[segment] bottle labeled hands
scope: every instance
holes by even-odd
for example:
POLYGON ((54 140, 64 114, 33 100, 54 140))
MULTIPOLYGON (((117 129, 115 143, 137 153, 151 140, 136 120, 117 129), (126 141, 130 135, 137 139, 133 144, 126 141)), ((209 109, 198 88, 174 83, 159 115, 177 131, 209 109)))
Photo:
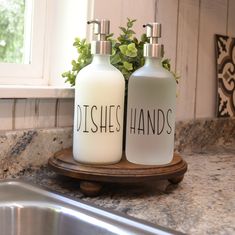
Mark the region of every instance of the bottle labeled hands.
POLYGON ((156 165, 161 165, 170 163, 173 157, 174 145, 175 115, 176 91, 176 82, 172 74, 162 67, 161 61, 163 53, 163 45, 158 44, 158 39, 161 34, 161 25, 158 23, 150 23, 144 26, 147 28, 147 35, 150 39, 150 43, 144 44, 144 49, 145 63, 143 67, 133 73, 129 79, 128 90, 128 98, 126 140, 126 156, 129 161, 137 164, 156 165))
POLYGON ((109 164, 119 162, 122 156, 123 119, 124 103, 124 95, 125 85, 124 78, 120 71, 110 64, 111 44, 106 38, 109 33, 109 20, 95 20, 87 23, 94 23, 94 32, 97 36, 97 41, 93 41, 91 45, 91 51, 93 55, 93 59, 91 64, 83 68, 77 75, 75 89, 75 109, 74 122, 73 145, 73 155, 75 160, 82 163, 93 164, 109 164))

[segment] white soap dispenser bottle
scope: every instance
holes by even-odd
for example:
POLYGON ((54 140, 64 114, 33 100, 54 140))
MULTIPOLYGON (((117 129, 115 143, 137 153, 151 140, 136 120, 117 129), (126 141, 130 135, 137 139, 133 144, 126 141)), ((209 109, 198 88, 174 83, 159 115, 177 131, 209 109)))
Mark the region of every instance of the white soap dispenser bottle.
POLYGON ((170 163, 173 157, 174 145, 175 116, 176 94, 176 82, 172 74, 162 67, 161 61, 163 54, 163 45, 158 44, 158 39, 161 35, 161 25, 158 23, 150 23, 143 26, 147 28, 147 35, 150 39, 150 43, 146 43, 144 46, 145 63, 143 67, 134 72, 129 79, 128 90, 128 107, 127 118, 126 141, 126 156, 129 161, 137 164, 154 165, 161 165, 170 163))
POLYGON ((112 49, 111 42, 106 39, 107 35, 109 35, 109 20, 94 20, 87 23, 89 24, 94 23, 94 32, 97 36, 97 41, 93 41, 91 45, 91 51, 93 55, 93 59, 91 64, 83 68, 77 75, 75 89, 75 106, 73 138, 73 155, 75 160, 82 163, 91 164, 111 164, 120 161, 122 154, 123 120, 125 83, 124 78, 120 71, 110 64, 110 57, 112 49))

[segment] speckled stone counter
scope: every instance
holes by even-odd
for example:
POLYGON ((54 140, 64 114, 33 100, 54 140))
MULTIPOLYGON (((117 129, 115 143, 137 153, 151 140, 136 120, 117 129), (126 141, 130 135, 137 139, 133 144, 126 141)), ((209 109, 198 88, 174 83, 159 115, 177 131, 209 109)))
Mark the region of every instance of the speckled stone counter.
POLYGON ((110 184, 105 186, 102 195, 94 198, 84 197, 79 190, 79 182, 69 178, 60 176, 51 171, 46 166, 39 169, 29 169, 13 177, 24 179, 23 180, 35 183, 60 193, 84 200, 106 208, 109 208, 142 219, 189 234, 196 234, 200 235, 207 234, 235 234, 235 150, 220 151, 217 154, 218 148, 215 152, 211 152, 207 154, 184 154, 183 157, 188 163, 188 170, 183 181, 178 186, 170 184, 166 181, 151 182, 151 184, 129 185, 114 185, 110 184))
MULTIPOLYGON (((72 146, 72 128, 56 128, 54 129, 38 129, 14 131, 0 131, 0 179, 4 178, 22 171, 31 167, 38 167, 47 164, 48 159, 56 152, 62 149, 72 146)), ((202 119, 176 122, 175 141, 175 150, 180 152, 187 153, 195 152, 200 153, 206 152, 211 149, 218 148, 233 148, 235 145, 235 118, 222 118, 218 119, 202 119)))
POLYGON ((0 136, 0 179, 7 178, 17 178, 37 184, 49 189, 77 199, 81 199, 103 207, 108 208, 176 230, 189 234, 222 234, 235 234, 235 119, 204 119, 195 121, 181 122, 177 123, 175 148, 188 163, 188 170, 183 181, 178 186, 170 184, 166 181, 150 182, 147 184, 125 185, 109 184, 104 187, 102 195, 94 198, 86 197, 79 191, 79 182, 56 174, 46 167, 47 159, 59 150, 71 146, 72 134, 70 128, 63 129, 43 130, 29 130, 5 133, 0 136))

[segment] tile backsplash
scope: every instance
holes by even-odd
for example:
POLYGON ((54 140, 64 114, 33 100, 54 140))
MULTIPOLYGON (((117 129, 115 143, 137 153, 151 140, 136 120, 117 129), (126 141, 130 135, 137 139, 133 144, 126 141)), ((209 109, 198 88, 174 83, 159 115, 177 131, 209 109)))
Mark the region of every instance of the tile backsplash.
POLYGON ((66 127, 71 127, 73 122, 74 103, 74 99, 0 99, 0 130, 13 130, 35 128, 43 128, 66 127))

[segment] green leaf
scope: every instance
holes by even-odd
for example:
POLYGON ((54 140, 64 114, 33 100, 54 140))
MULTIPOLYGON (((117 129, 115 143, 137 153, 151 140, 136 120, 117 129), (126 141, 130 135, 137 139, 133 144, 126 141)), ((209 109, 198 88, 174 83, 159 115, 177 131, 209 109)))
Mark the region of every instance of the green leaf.
POLYGON ((148 40, 147 36, 145 35, 147 34, 142 34, 141 37, 141 41, 143 42, 147 42, 148 40))
POLYGON ((127 49, 131 51, 136 50, 135 44, 134 43, 130 43, 127 47, 127 49))
POLYGON ((115 54, 115 55, 111 57, 111 64, 114 64, 112 65, 119 63, 121 60, 120 56, 118 55, 120 54, 115 54))
POLYGON ((76 66, 76 61, 74 60, 72 60, 71 64, 73 65, 71 66, 76 66))
POLYGON ((133 26, 133 22, 129 21, 127 23, 127 27, 130 28, 134 27, 133 26))
POLYGON ((112 52, 111 56, 115 56, 116 52, 116 49, 114 48, 112 48, 112 52))
POLYGON ((62 77, 68 77, 69 76, 69 72, 71 71, 66 72, 62 73, 62 77))
POLYGON ((114 35, 114 33, 110 33, 112 34, 107 35, 107 39, 110 39, 111 37, 111 40, 114 35))
POLYGON ((133 42, 136 44, 138 44, 138 40, 135 36, 133 39, 133 42))
POLYGON ((118 27, 123 31, 121 32, 126 33, 127 31, 127 29, 123 27, 118 27))
POLYGON ((131 30, 128 30, 127 33, 131 35, 135 34, 135 31, 131 30))
POLYGON ((81 43, 83 46, 86 42, 86 39, 82 39, 81 43))
POLYGON ((132 57, 136 57, 137 55, 137 49, 135 45, 135 43, 130 43, 127 47, 126 56, 132 57))
POLYGON ((119 46, 119 48, 122 54, 125 55, 126 55, 127 49, 127 45, 123 45, 119 46))
POLYGON ((73 46, 77 47, 80 43, 80 39, 79 38, 75 38, 75 43, 74 41, 73 46))
POLYGON ((135 21, 136 23, 136 19, 132 20, 128 18, 127 19, 127 26, 128 28, 132 28, 134 23, 135 21))
POLYGON ((125 60, 123 64, 125 69, 129 71, 133 70, 133 65, 130 63, 126 61, 125 60))
POLYGON ((170 59, 166 59, 162 60, 162 63, 163 67, 170 71, 171 69, 170 63, 170 59))
POLYGON ((130 73, 124 68, 122 68, 121 71, 123 75, 126 75, 130 73))

